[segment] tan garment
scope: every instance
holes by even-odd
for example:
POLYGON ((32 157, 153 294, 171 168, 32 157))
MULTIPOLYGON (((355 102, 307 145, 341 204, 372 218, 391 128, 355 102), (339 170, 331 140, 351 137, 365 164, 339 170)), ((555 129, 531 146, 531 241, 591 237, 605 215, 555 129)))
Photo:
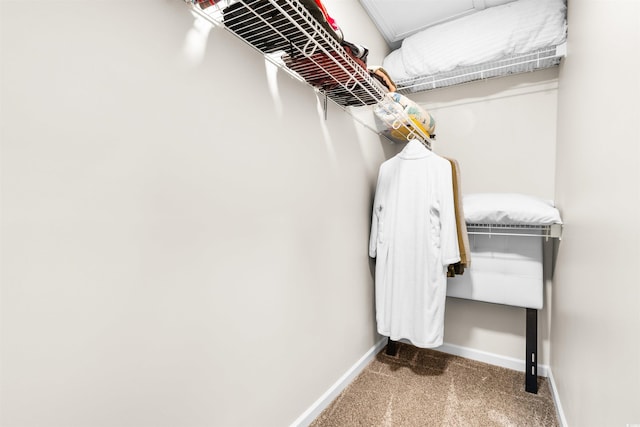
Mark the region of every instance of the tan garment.
POLYGON ((452 171, 453 184, 454 206, 456 218, 457 234, 460 257, 461 261, 448 267, 448 277, 452 277, 458 274, 463 274, 465 268, 469 268, 471 261, 468 236, 464 215, 462 199, 460 168, 457 160, 444 157, 451 163, 452 171))
POLYGON ((396 84, 393 81, 387 72, 381 67, 369 67, 368 70, 371 75, 385 85, 390 92, 396 92, 397 88, 396 84))

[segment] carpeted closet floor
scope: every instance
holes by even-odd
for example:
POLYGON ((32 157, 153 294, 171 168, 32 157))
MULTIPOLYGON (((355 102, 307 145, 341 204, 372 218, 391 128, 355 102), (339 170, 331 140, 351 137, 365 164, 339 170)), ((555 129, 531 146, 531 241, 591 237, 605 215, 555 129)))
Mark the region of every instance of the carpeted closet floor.
POLYGON ((483 426, 558 426, 556 411, 546 378, 538 377, 539 394, 526 393, 524 389, 524 373, 503 368, 428 349, 421 349, 400 343, 397 356, 387 356, 383 349, 365 369, 318 417, 310 426, 316 427, 339 426, 483 426))

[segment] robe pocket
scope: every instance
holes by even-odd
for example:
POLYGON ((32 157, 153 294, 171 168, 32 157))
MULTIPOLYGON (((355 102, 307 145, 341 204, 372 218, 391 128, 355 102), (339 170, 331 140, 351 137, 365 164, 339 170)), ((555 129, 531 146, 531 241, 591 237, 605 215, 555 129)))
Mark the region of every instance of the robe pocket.
POLYGON ((384 244, 384 222, 379 220, 378 225, 377 240, 378 244, 384 244))
POLYGON ((441 247, 441 243, 440 239, 441 233, 441 222, 439 204, 435 203, 429 208, 429 219, 432 241, 433 246, 438 249, 441 247))

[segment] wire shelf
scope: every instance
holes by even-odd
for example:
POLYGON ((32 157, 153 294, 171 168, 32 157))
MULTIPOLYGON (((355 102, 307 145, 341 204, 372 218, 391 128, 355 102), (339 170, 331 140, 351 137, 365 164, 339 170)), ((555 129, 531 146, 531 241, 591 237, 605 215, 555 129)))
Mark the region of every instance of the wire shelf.
POLYGON ((528 237, 542 237, 546 239, 553 238, 561 239, 562 235, 562 224, 536 225, 506 224, 489 224, 467 223, 467 233, 470 235, 484 235, 495 236, 502 235, 528 237))
POLYGON ((514 55, 498 60, 472 66, 460 67, 453 70, 436 74, 404 79, 396 81, 400 93, 411 93, 430 90, 480 80, 533 71, 556 66, 560 63, 561 58, 565 56, 566 45, 562 44, 528 53, 514 55))
MULTIPOLYGON (((359 63, 342 45, 338 36, 325 28, 299 0, 185 0, 194 13, 215 25, 226 29, 263 54, 270 61, 297 79, 308 83, 324 96, 343 108, 379 105, 388 91, 387 87, 371 76, 365 64, 359 63)), ((403 128, 407 140, 417 139, 431 150, 431 138, 420 129, 411 125, 412 121, 406 113, 398 112, 390 123, 385 123, 389 129, 403 128)), ((376 131, 380 134, 387 137, 383 131, 376 131)))

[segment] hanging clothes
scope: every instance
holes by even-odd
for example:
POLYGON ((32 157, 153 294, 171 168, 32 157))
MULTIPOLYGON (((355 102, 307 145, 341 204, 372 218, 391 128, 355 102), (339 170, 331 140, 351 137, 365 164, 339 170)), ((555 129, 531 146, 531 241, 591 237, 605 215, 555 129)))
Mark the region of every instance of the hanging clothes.
POLYGON ((377 332, 394 340, 407 339, 416 346, 426 348, 441 346, 443 340, 447 266, 460 261, 453 198, 451 163, 427 149, 419 141, 411 140, 399 154, 384 162, 380 167, 374 202, 369 250, 369 255, 376 258, 375 285, 377 332))
POLYGON ((471 259, 471 255, 466 224, 464 215, 462 190, 461 185, 461 176, 459 163, 453 158, 443 157, 451 163, 452 170, 453 192, 455 213, 460 261, 454 264, 448 266, 447 277, 455 277, 455 275, 462 275, 465 269, 470 267, 471 259))

